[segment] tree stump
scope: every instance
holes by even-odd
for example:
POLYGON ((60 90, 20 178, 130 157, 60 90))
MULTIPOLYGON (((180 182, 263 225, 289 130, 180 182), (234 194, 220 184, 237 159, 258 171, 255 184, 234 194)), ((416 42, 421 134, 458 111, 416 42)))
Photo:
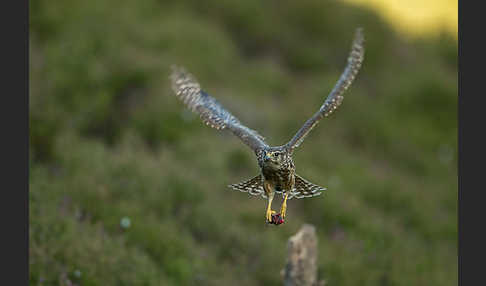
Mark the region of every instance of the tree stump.
POLYGON ((283 270, 284 282, 284 286, 311 286, 324 285, 324 281, 317 281, 317 257, 318 253, 317 244, 317 238, 314 225, 304 224, 296 234, 289 238, 288 245, 288 251, 287 264, 283 270))

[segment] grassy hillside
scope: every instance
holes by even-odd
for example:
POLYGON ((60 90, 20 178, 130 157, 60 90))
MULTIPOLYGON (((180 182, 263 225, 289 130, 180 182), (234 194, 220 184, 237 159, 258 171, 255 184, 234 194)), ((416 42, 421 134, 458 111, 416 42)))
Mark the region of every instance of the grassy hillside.
POLYGON ((30 280, 32 285, 181 285, 281 285, 280 271, 285 263, 286 241, 304 222, 315 224, 319 238, 319 274, 331 285, 457 285, 457 42, 447 36, 413 41, 402 40, 373 12, 334 1, 214 1, 111 1, 80 1, 42 0, 31 2, 30 14, 30 280), (259 131, 271 145, 283 145, 322 103, 343 70, 354 32, 356 27, 364 26, 367 43, 364 67, 347 93, 340 109, 331 118, 321 121, 294 155, 298 175, 329 189, 322 196, 311 199, 289 201, 287 223, 278 228, 264 225, 265 200, 229 190, 226 186, 257 175, 258 169, 253 153, 234 136, 205 127, 195 115, 187 111, 171 92, 168 76, 171 64, 183 65, 197 77, 203 87, 250 127, 259 131))

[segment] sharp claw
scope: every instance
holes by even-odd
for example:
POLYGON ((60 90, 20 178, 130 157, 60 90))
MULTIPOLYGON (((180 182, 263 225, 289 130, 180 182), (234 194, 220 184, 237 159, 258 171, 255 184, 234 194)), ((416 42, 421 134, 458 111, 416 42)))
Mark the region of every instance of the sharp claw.
POLYGON ((272 223, 273 220, 272 219, 273 214, 277 213, 275 212, 277 211, 271 210, 267 212, 266 217, 267 223, 272 223))

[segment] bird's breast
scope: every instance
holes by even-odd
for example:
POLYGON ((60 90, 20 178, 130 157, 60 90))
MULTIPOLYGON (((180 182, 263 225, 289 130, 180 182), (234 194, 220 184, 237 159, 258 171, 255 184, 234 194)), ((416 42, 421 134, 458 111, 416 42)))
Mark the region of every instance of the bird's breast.
POLYGON ((293 186, 295 181, 295 177, 293 169, 287 169, 289 168, 275 170, 268 168, 262 168, 262 173, 265 181, 266 181, 280 191, 284 190, 287 191, 291 190, 293 186))

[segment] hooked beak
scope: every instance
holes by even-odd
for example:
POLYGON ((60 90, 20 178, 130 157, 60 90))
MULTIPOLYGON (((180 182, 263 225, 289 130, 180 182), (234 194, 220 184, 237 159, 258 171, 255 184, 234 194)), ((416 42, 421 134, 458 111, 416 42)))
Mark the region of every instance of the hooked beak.
POLYGON ((264 161, 269 161, 271 158, 271 153, 266 153, 265 152, 264 161))

